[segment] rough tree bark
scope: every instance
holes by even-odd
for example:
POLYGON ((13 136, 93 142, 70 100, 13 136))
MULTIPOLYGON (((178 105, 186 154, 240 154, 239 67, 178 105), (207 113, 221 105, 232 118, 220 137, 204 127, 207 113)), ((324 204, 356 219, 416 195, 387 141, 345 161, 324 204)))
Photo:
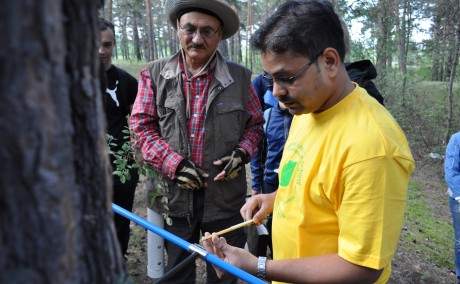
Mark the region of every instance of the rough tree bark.
MULTIPOLYGON (((387 58, 388 60, 387 54, 389 42, 388 32, 389 28, 389 13, 388 4, 389 0, 379 0, 377 8, 377 42, 376 46, 377 62, 377 70, 384 71, 382 70, 387 70, 387 58)), ((382 80, 385 76, 384 72, 380 76, 382 80)))
MULTIPOLYGON (((451 134, 451 130, 453 111, 453 102, 454 92, 453 87, 456 75, 456 71, 458 64, 459 55, 460 49, 460 30, 459 17, 454 17, 453 21, 457 22, 457 25, 454 24, 455 30, 455 42, 452 48, 453 57, 453 61, 451 66, 450 71, 448 86, 448 99, 447 106, 446 129, 446 133, 444 142, 449 140, 451 134)), ((460 4, 458 7, 460 8, 460 4)))
POLYGON ((148 48, 148 50, 147 61, 151 61, 155 59, 155 52, 154 37, 153 30, 152 17, 151 0, 146 0, 145 3, 146 7, 147 27, 148 48))
POLYGON ((134 52, 137 60, 140 61, 142 60, 142 57, 140 40, 138 28, 138 19, 141 18, 138 11, 135 10, 134 7, 131 7, 132 15, 132 24, 133 32, 134 48, 134 52))
POLYGON ((105 122, 101 97, 100 65, 97 53, 99 31, 97 25, 97 9, 102 6, 102 0, 43 0, 39 1, 5 1, 0 10, 0 26, 4 28, 0 34, 0 99, 0 125, 1 133, 0 161, 0 283, 128 283, 115 233, 111 205, 110 176, 105 139, 105 122))

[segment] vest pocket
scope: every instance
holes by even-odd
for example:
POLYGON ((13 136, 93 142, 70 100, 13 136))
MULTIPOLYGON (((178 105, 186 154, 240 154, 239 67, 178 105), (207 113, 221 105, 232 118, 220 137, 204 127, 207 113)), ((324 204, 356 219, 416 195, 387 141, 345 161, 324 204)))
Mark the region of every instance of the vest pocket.
MULTIPOLYGON (((158 119, 159 126, 160 136, 171 146, 177 151, 180 152, 181 148, 180 129, 181 129, 176 110, 173 108, 169 108, 165 106, 158 106, 157 109, 159 120, 158 119)), ((184 139, 186 140, 186 136, 184 139)))
POLYGON ((240 140, 244 131, 246 123, 245 119, 246 115, 246 111, 241 103, 237 102, 220 102, 216 104, 217 114, 215 121, 215 137, 217 145, 221 145, 228 150, 226 151, 232 150, 237 144, 240 140))

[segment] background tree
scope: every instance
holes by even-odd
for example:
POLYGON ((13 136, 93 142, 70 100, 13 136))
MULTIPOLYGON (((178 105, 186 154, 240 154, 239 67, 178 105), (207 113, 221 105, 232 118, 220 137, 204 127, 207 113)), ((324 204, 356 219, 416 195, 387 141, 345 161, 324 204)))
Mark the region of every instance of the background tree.
POLYGON ((451 7, 448 14, 448 21, 450 26, 454 32, 454 35, 449 53, 451 60, 449 66, 449 70, 448 91, 447 98, 448 96, 447 107, 446 132, 445 141, 447 141, 452 133, 451 128, 453 116, 453 98, 454 94, 453 87, 456 75, 456 70, 458 65, 458 61, 460 45, 460 4, 457 0, 456 3, 452 3, 451 7))
POLYGON ((152 19, 151 0, 145 0, 146 5, 146 12, 147 22, 146 20, 147 28, 147 48, 146 57, 147 61, 151 61, 155 58, 157 57, 154 38, 152 19))
POLYGON ((3 4, 0 13, 0 25, 4 28, 0 36, 2 47, 0 51, 0 120, 2 135, 0 174, 0 272, 0 283, 128 283, 115 234, 111 207, 110 174, 105 139, 105 122, 101 97, 100 73, 103 72, 97 53, 99 33, 97 13, 103 1, 87 0, 44 0, 40 1, 8 1, 3 4), (21 14, 21 24, 17 23, 21 14))

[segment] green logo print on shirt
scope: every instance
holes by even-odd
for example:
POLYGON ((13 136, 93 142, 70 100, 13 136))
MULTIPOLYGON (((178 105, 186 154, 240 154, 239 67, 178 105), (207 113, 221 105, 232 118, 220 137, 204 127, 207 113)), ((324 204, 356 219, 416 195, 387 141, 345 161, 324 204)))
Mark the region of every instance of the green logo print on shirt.
POLYGON ((295 168, 296 168, 297 162, 291 161, 293 160, 289 160, 283 167, 281 173, 280 182, 280 186, 285 186, 289 185, 290 182, 295 168))

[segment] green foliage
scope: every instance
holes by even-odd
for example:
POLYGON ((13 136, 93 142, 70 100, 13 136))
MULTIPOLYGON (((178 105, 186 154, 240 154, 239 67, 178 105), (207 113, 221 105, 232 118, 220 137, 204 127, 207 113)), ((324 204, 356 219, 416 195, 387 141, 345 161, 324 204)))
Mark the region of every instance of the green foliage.
POLYGON ((138 78, 140 71, 145 67, 146 67, 148 63, 142 61, 132 60, 123 60, 121 59, 115 60, 116 59, 112 60, 113 64, 125 70, 134 77, 138 78))
POLYGON ((448 223, 442 221, 434 215, 433 211, 424 200, 431 197, 427 196, 422 192, 420 184, 411 181, 409 187, 408 198, 403 231, 401 235, 401 241, 406 250, 417 255, 421 258, 427 259, 434 265, 441 267, 450 267, 453 257, 453 243, 452 239, 453 235, 453 227, 448 223))
POLYGON ((156 176, 156 173, 153 167, 147 163, 143 163, 140 153, 134 150, 129 139, 130 137, 130 132, 127 128, 122 132, 128 136, 123 137, 128 140, 122 144, 121 149, 116 151, 112 149, 118 144, 112 142, 116 139, 112 136, 106 133, 107 145, 107 149, 108 153, 114 157, 115 170, 113 171, 113 175, 118 176, 123 184, 127 181, 131 180, 130 169, 137 169, 139 175, 143 175, 152 178, 156 176))
MULTIPOLYGON (((443 149, 446 142, 445 137, 447 130, 446 126, 447 116, 447 89, 448 87, 446 82, 436 82, 423 80, 422 76, 418 76, 419 69, 414 67, 409 67, 405 75, 396 70, 391 70, 387 72, 380 72, 376 81, 377 86, 385 98, 385 105, 401 126, 410 142, 411 148, 414 154, 419 154, 426 155, 434 149, 443 149)), ((459 96, 460 88, 456 83, 454 88, 453 109, 453 115, 460 113, 460 100, 459 96)), ((451 131, 460 130, 460 121, 454 116, 452 120, 451 131)))
POLYGON ((368 59, 374 62, 373 58, 377 57, 376 56, 374 48, 369 48, 369 46, 373 46, 373 44, 372 40, 368 40, 354 41, 352 40, 351 46, 351 50, 350 54, 347 54, 346 62, 347 61, 352 62, 360 60, 368 59))
MULTIPOLYGON (((157 172, 156 179, 157 183, 154 185, 155 189, 156 190, 150 191, 149 201, 152 208, 155 204, 155 200, 159 197, 163 207, 167 210, 165 211, 169 212, 168 201, 167 192, 168 194, 168 186, 164 176, 158 173, 157 172)), ((162 213, 163 217, 168 225, 172 225, 172 219, 167 215, 169 214, 162 213)))
MULTIPOLYGON (((118 177, 123 184, 127 181, 131 180, 130 170, 137 170, 139 175, 145 176, 149 179, 156 179, 160 180, 155 189, 151 191, 150 202, 153 205, 156 198, 160 198, 162 204, 168 211, 168 202, 166 181, 165 181, 163 176, 157 170, 148 163, 144 162, 140 152, 135 149, 131 144, 131 140, 135 142, 135 137, 131 135, 130 130, 127 128, 123 130, 125 141, 119 150, 113 150, 118 145, 114 142, 115 138, 107 133, 106 136, 108 153, 114 157, 114 161, 115 169, 112 174, 118 177)), ((168 225, 172 225, 172 221, 168 215, 169 214, 163 214, 165 221, 168 225)), ((127 118, 129 121, 129 116, 127 118)))

